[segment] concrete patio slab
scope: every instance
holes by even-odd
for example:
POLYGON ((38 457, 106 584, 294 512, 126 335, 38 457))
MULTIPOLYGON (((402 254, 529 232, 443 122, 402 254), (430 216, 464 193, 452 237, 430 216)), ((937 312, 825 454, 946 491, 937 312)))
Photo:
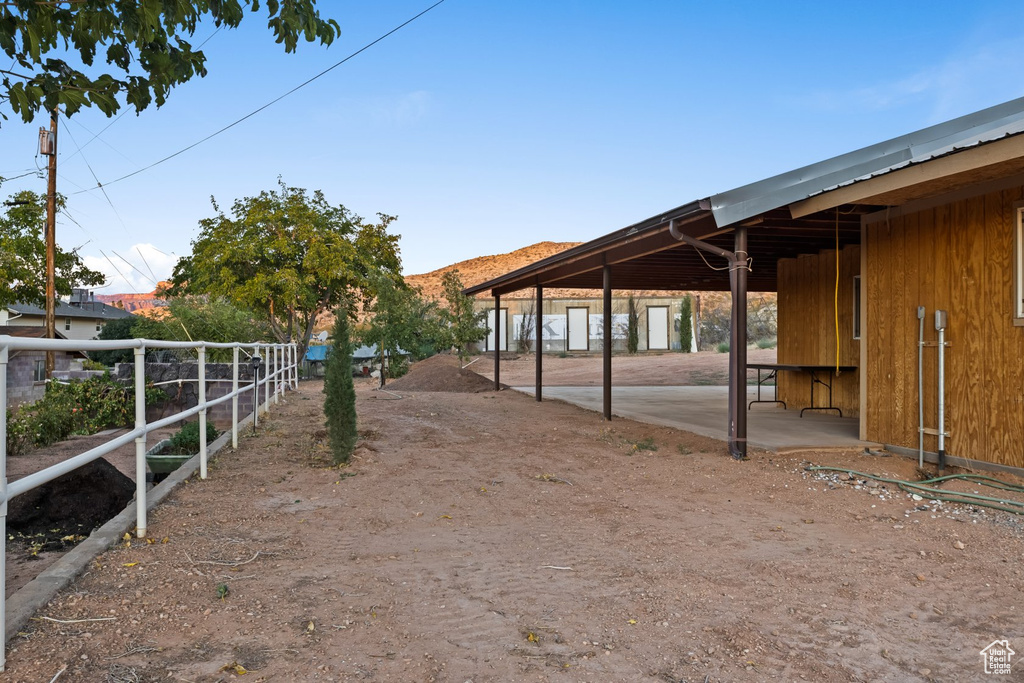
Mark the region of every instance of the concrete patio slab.
MULTIPOLYGON (((615 416, 681 429, 700 435, 723 440, 727 440, 728 386, 691 386, 687 387, 612 387, 612 411, 615 416)), ((841 447, 857 448, 878 445, 859 440, 858 418, 839 417, 833 413, 807 412, 801 419, 799 410, 782 408, 773 404, 759 404, 748 410, 748 444, 774 451, 806 447, 828 448, 841 447)), ((542 388, 544 398, 557 399, 599 412, 603 410, 602 387, 546 387, 542 388)), ((517 391, 534 395, 534 387, 512 387, 517 391)), ((748 402, 756 397, 756 387, 748 389, 748 402)))

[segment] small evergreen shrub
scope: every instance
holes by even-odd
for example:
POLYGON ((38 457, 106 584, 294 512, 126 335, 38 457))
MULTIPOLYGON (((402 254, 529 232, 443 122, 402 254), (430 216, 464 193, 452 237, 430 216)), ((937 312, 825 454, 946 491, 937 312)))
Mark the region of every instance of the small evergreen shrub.
POLYGON ((728 353, 730 350, 730 344, 727 342, 722 342, 717 345, 717 351, 720 353, 728 353))
MULTIPOLYGON (((180 430, 170 437, 170 444, 165 449, 168 453, 175 454, 196 454, 200 452, 200 427, 198 422, 189 422, 182 426, 180 430)), ((217 430, 208 422, 206 426, 206 442, 209 443, 217 438, 218 434, 217 430)))
POLYGON ((334 465, 346 464, 352 455, 357 439, 356 399, 352 373, 352 345, 347 311, 344 307, 336 310, 332 344, 325 361, 324 376, 324 391, 326 395, 324 405, 327 431, 334 465))

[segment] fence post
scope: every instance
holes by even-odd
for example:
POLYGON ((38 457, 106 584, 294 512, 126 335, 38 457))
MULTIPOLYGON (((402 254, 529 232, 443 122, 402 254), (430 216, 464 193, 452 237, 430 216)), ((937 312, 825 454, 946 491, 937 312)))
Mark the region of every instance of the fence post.
POLYGON ((281 389, 281 374, 282 368, 279 359, 281 348, 280 344, 276 344, 274 347, 274 365, 275 369, 274 376, 274 403, 279 404, 279 397, 281 389))
POLYGON ((136 445, 136 496, 137 518, 137 538, 145 538, 147 529, 146 488, 146 432, 145 373, 145 355, 146 347, 142 345, 134 349, 135 410, 135 429, 144 431, 135 441, 136 445))
POLYGON ((232 395, 232 449, 237 451, 238 445, 238 395, 239 373, 239 346, 236 344, 233 348, 232 395))
POLYGON ((0 592, 0 601, 0 665, 0 671, 4 671, 6 659, 6 551, 7 491, 6 458, 7 422, 6 418, 7 408, 7 367, 9 359, 9 349, 5 344, 0 350, 0 530, 2 545, 0 549, 0 592))
POLYGON ((200 408, 199 414, 200 448, 200 479, 207 479, 207 442, 206 438, 207 420, 206 393, 206 353, 205 344, 201 344, 198 348, 198 400, 200 408))
POLYGON ((298 366, 299 360, 297 354, 297 346, 293 341, 292 346, 292 361, 293 365, 292 369, 293 373, 293 389, 297 390, 299 385, 298 366))
POLYGON ((265 375, 264 396, 265 412, 269 415, 270 405, 270 379, 271 357, 272 345, 267 345, 266 350, 266 361, 265 365, 266 369, 265 375))

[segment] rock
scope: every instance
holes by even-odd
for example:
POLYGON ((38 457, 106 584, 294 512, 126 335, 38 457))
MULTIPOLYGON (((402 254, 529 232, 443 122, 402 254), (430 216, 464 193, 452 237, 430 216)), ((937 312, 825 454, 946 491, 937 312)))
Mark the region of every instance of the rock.
POLYGON ((923 582, 927 581, 927 577, 923 574, 919 573, 916 575, 916 579, 921 582, 923 582))
POLYGON ((872 489, 876 489, 878 486, 878 482, 874 480, 868 480, 865 484, 867 488, 872 489))
POLYGON ((965 544, 962 541, 957 540, 953 545, 955 549, 962 550, 965 548, 965 544))

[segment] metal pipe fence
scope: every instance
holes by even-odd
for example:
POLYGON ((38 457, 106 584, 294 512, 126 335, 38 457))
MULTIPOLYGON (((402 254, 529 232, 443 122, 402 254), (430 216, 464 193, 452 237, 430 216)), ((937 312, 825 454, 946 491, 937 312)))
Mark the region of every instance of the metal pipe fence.
MULTIPOLYGON (((248 391, 253 391, 253 417, 255 422, 260 411, 268 412, 272 403, 278 403, 280 394, 298 387, 297 348, 295 344, 180 342, 141 339, 127 340, 65 340, 25 338, 0 335, 0 531, 5 541, 0 554, 0 590, 6 591, 6 547, 8 500, 64 475, 134 441, 136 445, 136 532, 139 539, 147 535, 146 482, 146 453, 147 435, 152 431, 180 422, 198 414, 200 426, 200 478, 207 479, 206 421, 208 408, 231 400, 231 419, 232 449, 238 448, 238 397, 248 391), (98 446, 8 484, 7 477, 7 447, 8 367, 13 351, 87 351, 133 349, 135 414, 133 429, 98 446), (145 354, 150 349, 190 349, 196 351, 199 378, 180 381, 198 382, 198 405, 152 422, 147 422, 145 396, 145 354), (207 349, 232 349, 232 378, 228 380, 206 380, 206 353, 207 349), (250 357, 263 355, 265 371, 257 373, 251 382, 239 384, 240 351, 250 357), (229 381, 233 384, 230 392, 213 400, 206 400, 206 386, 208 381, 229 381), (261 385, 263 389, 263 402, 259 402, 261 385)), ((0 604, 0 634, 6 634, 6 598, 0 604)), ((0 640, 0 673, 4 670, 7 643, 0 640)))

